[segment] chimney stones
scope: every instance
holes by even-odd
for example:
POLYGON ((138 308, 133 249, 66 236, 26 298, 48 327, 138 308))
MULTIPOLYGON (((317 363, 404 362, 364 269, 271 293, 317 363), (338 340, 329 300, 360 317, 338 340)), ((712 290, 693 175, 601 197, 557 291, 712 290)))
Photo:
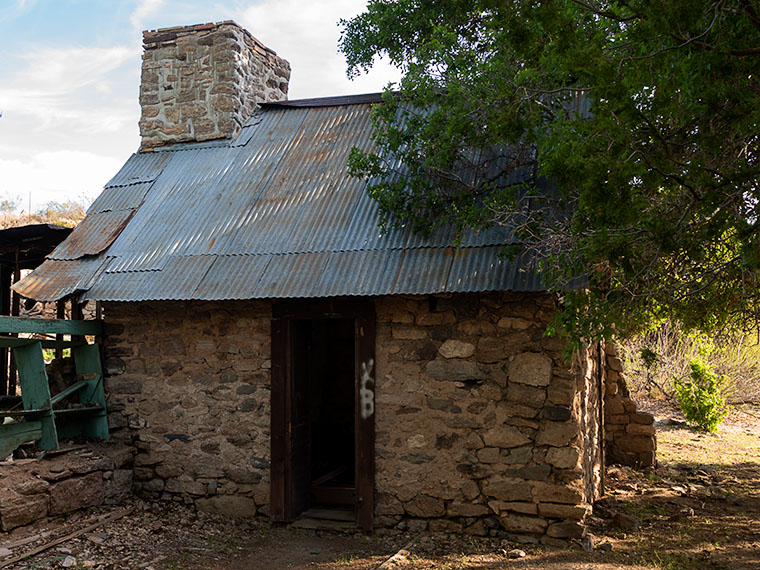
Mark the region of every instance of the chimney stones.
POLYGON ((259 103, 286 100, 291 65, 232 21, 190 26, 166 28, 143 32, 143 55, 140 100, 142 111, 140 122, 141 150, 183 142, 196 142, 222 138, 234 138, 256 108, 259 103))

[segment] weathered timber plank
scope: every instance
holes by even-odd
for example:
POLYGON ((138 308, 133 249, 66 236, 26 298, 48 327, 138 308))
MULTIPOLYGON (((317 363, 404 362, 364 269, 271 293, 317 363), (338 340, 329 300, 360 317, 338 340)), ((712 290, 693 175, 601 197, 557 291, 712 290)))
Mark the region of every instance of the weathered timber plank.
POLYGON ((102 335, 102 321, 90 320, 37 319, 32 318, 0 316, 0 333, 46 333, 57 334, 90 335, 98 336, 102 335))
POLYGON ((61 392, 57 394, 51 398, 51 403, 53 406, 68 396, 89 385, 88 381, 79 381, 69 386, 61 392))
POLYGON ((36 441, 42 437, 42 425, 40 421, 26 421, 22 422, 11 422, 0 425, 0 457, 5 457, 9 455, 22 444, 28 441, 36 441))
POLYGON ((50 349, 57 349, 70 348, 86 344, 86 341, 73 341, 46 339, 38 339, 11 337, 0 337, 0 347, 11 347, 26 346, 35 342, 40 342, 43 348, 50 349))

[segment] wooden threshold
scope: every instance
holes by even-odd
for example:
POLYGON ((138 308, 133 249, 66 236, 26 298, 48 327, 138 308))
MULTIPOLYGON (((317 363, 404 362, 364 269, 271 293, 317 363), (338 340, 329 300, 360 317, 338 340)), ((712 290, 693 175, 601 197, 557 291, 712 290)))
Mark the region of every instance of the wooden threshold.
POLYGON ((301 514, 299 518, 290 525, 297 528, 331 530, 348 530, 357 528, 356 522, 356 515, 353 510, 321 508, 311 508, 301 514))

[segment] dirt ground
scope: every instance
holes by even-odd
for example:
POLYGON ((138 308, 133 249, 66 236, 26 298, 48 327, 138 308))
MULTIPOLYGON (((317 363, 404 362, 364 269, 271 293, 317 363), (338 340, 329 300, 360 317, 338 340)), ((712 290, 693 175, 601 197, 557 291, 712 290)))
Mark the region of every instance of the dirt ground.
POLYGON ((732 413, 717 435, 702 434, 688 428, 675 411, 648 404, 657 419, 659 467, 651 473, 642 473, 621 466, 608 469, 606 497, 595 506, 590 522, 593 548, 550 549, 493 538, 479 538, 451 535, 414 535, 379 531, 371 535, 275 527, 258 520, 234 521, 208 516, 176 503, 145 503, 135 500, 119 507, 79 512, 65 520, 49 520, 0 538, 0 568, 72 568, 182 570, 220 569, 239 570, 317 569, 322 570, 373 570, 385 562, 383 569, 444 569, 481 570, 517 568, 555 570, 659 569, 664 570, 717 569, 760 570, 760 408, 746 408, 732 413), (86 528, 106 516, 119 517, 18 562, 8 564, 14 557, 86 528))

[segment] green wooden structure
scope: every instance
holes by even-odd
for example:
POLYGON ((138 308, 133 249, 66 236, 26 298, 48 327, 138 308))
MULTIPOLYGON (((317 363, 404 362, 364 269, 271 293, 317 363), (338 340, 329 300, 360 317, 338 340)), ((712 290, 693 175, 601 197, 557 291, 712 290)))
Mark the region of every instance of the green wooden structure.
POLYGON ((83 436, 104 439, 108 439, 105 395, 99 345, 87 343, 85 336, 100 336, 102 332, 102 321, 78 321, 54 319, 40 319, 0 316, 0 347, 11 348, 15 357, 22 394, 23 409, 0 411, 0 421, 6 421, 0 425, 0 458, 7 456, 24 442, 37 441, 42 450, 56 450, 59 445, 59 438, 83 436), (70 348, 74 360, 77 382, 55 395, 50 394, 42 348, 70 348), (71 340, 22 338, 4 335, 8 333, 28 333, 52 335, 71 335, 71 340), (75 393, 78 397, 78 407, 56 409, 56 405, 75 393))

